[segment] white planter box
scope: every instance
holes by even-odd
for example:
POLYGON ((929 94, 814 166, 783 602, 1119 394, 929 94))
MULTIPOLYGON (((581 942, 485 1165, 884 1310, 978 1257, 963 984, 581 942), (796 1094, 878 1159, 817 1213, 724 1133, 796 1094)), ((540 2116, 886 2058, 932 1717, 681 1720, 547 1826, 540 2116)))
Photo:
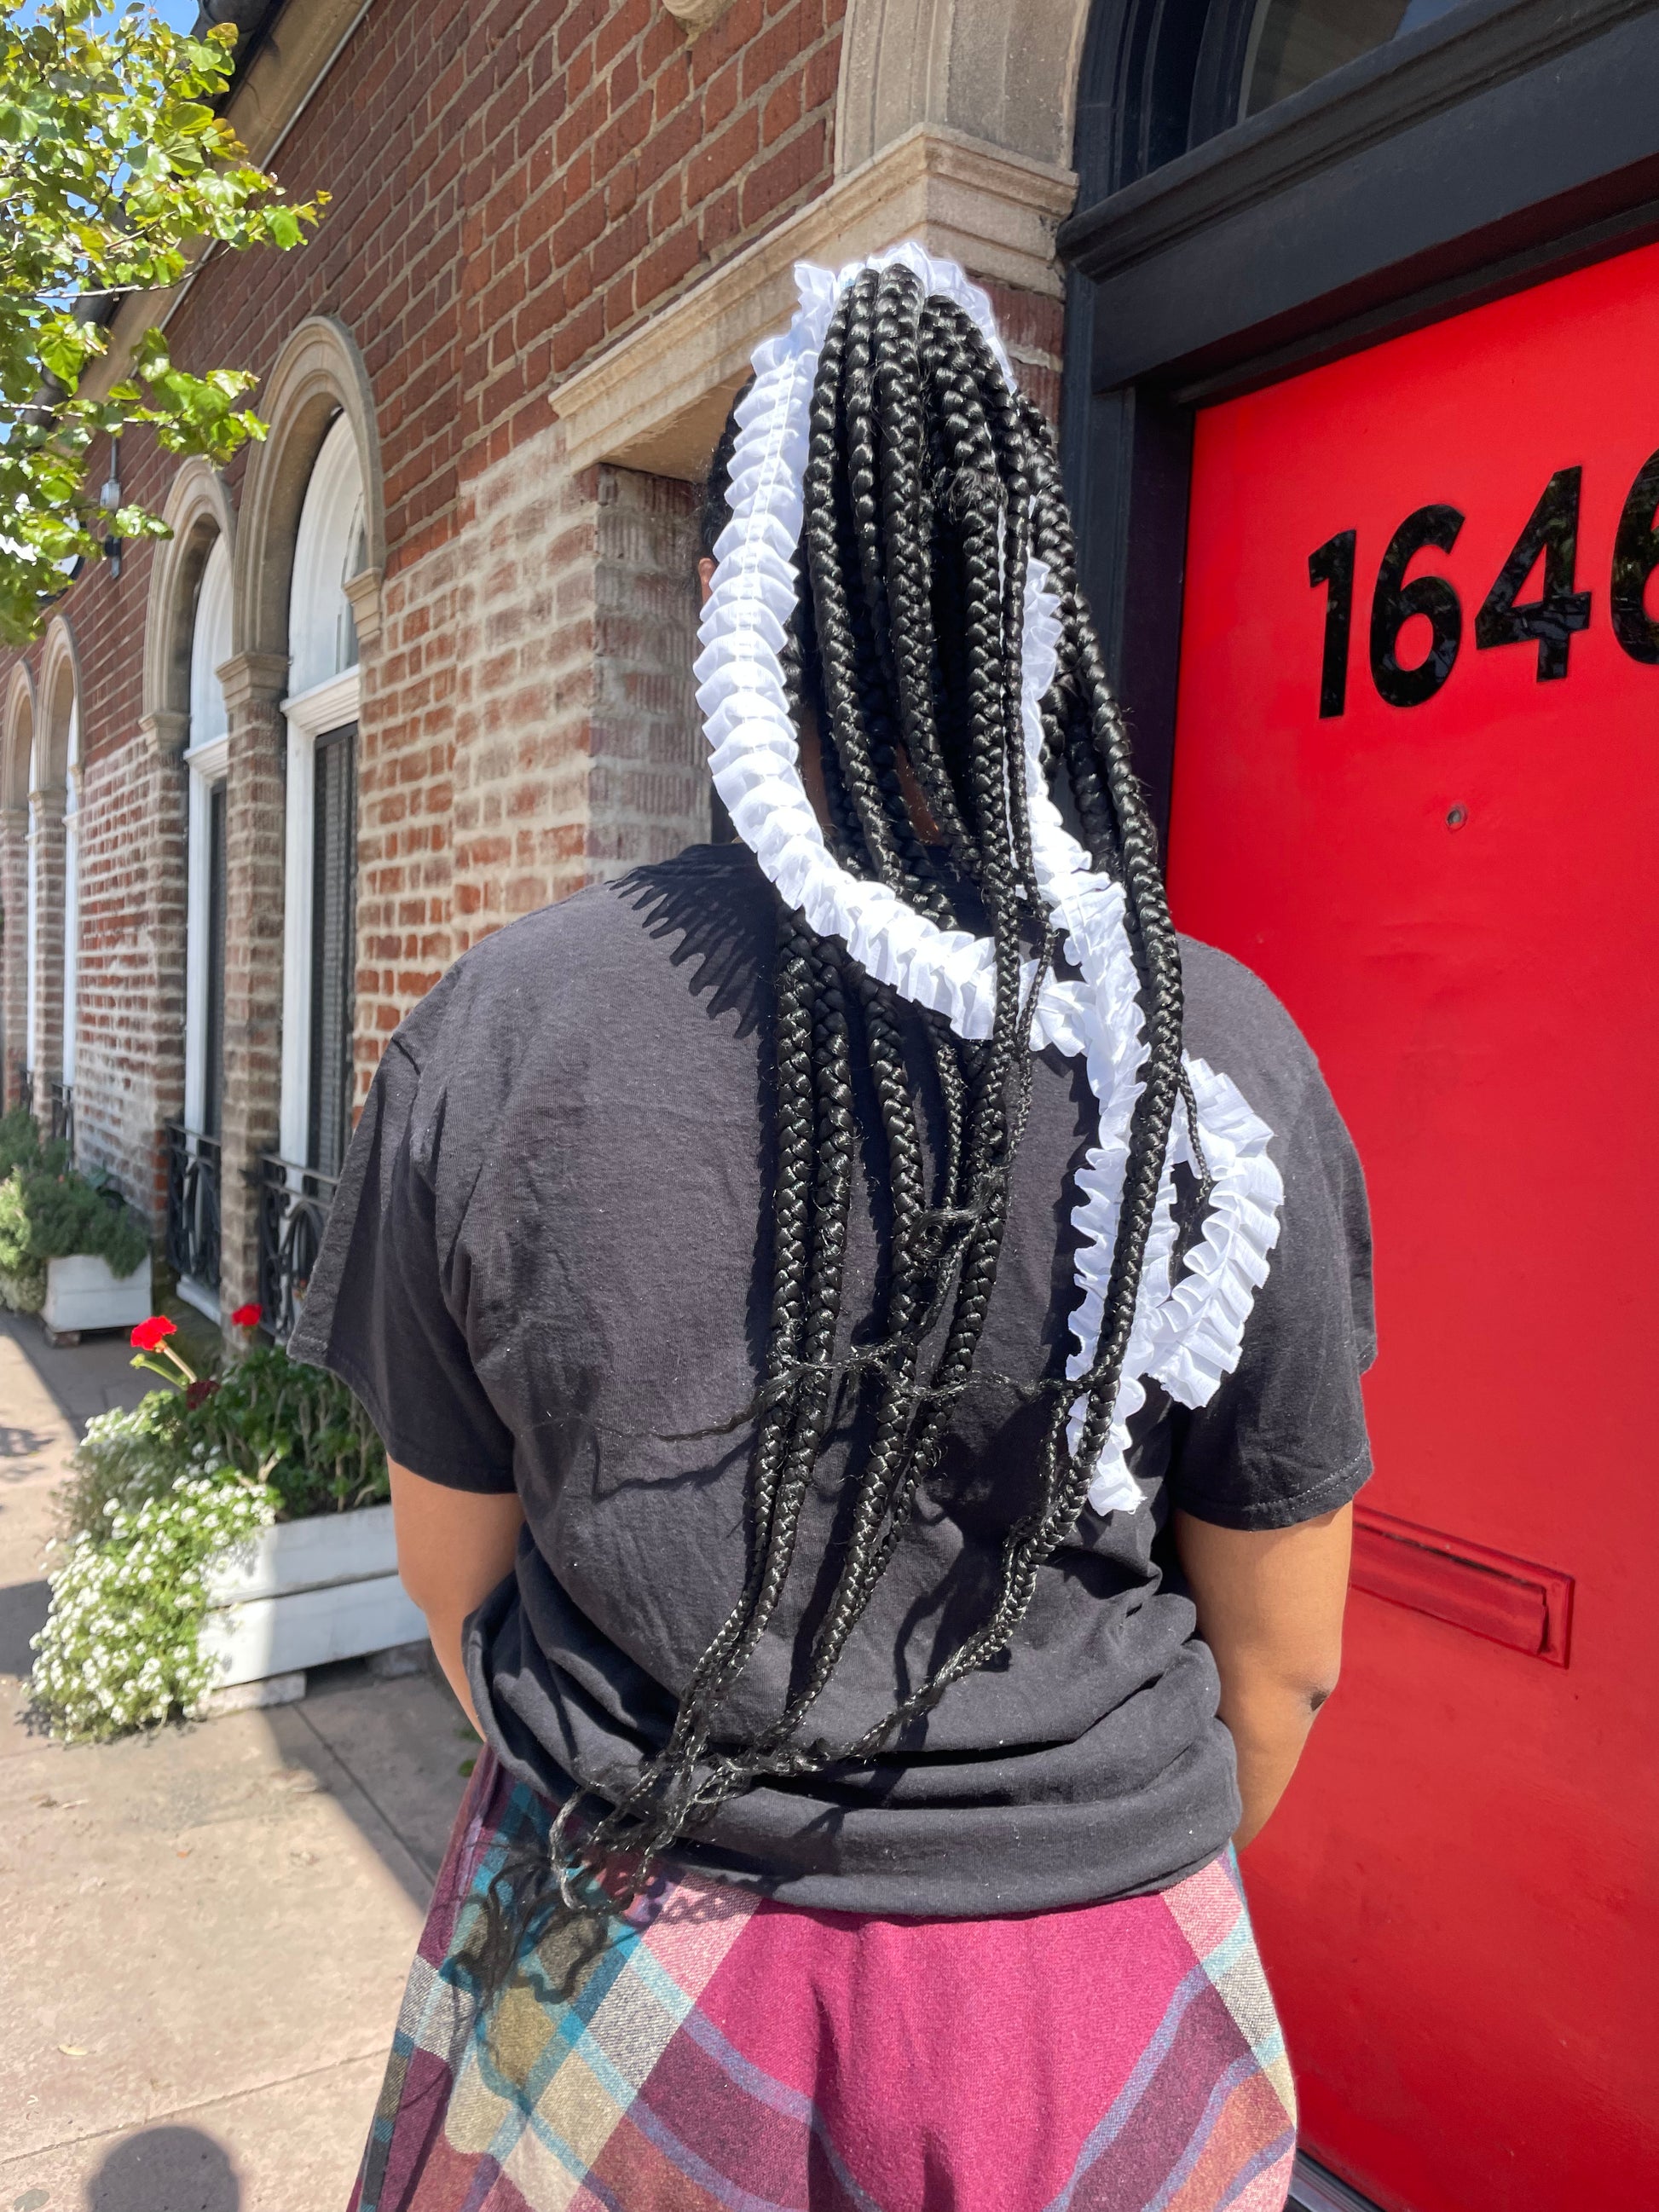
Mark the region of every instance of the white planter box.
POLYGON ((116 1279, 104 1258, 85 1254, 50 1260, 46 1264, 46 1291, 41 1321, 52 1334, 76 1333, 90 1329, 129 1328, 148 1317, 151 1311, 151 1267, 148 1257, 128 1276, 116 1279))
POLYGON ((392 1507, 382 1505, 354 1511, 319 1516, 267 1528, 242 1554, 217 1566, 209 1580, 209 1612, 201 1631, 202 1650, 212 1662, 211 1687, 220 1688, 276 1676, 426 1638, 425 1620, 397 1579, 392 1507))

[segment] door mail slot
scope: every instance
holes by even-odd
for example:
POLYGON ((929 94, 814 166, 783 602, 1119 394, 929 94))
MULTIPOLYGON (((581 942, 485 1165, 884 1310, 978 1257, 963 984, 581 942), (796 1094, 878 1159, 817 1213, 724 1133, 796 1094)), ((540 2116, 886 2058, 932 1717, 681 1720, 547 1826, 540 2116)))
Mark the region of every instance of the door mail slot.
POLYGON ((1356 1509, 1351 1582, 1354 1588, 1561 1667, 1567 1665, 1573 1577, 1359 1505, 1356 1509))

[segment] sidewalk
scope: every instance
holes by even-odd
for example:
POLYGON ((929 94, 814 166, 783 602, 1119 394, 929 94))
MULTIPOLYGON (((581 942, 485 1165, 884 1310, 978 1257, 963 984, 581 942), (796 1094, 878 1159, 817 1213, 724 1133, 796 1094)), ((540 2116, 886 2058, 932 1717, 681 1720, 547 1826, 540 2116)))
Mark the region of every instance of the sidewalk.
POLYGON ((40 1553, 52 1530, 52 1498, 86 1418, 142 1394, 124 1339, 53 1352, 33 1319, 0 1316, 0 1893, 8 1905, 0 1973, 0 2212, 343 2212, 368 2123, 407 1967, 463 1783, 471 1734, 448 1691, 425 1674, 381 1681, 357 1662, 316 1672, 306 1701, 93 1747, 66 1748, 28 1731, 22 1717, 29 1639, 46 1614, 40 1553))

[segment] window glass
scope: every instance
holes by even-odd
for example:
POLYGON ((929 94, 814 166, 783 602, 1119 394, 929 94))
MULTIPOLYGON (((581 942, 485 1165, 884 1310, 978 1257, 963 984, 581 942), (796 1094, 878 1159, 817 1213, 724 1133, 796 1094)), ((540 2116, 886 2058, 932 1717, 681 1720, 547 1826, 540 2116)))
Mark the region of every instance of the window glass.
POLYGON ((222 1137, 224 1080, 224 1031, 226 919, 228 881, 226 829, 228 797, 226 782, 221 778, 206 790, 205 1001, 201 1115, 201 1133, 216 1139, 222 1137))
POLYGON ((355 725, 319 739, 315 755, 310 1067, 307 1164, 332 1177, 339 1174, 350 1131, 355 935, 355 725))
POLYGON ((215 672, 231 654, 231 567, 224 539, 216 537, 204 568, 198 594, 191 649, 189 744, 193 748, 224 736, 228 730, 228 716, 222 690, 215 672))
POLYGON ((365 566, 367 553, 363 494, 355 435, 343 413, 336 419, 321 446, 308 483, 296 536, 289 617, 290 692, 296 696, 358 664, 356 623, 343 586, 365 566))
POLYGON ((1462 0, 1258 0, 1247 50, 1239 112, 1242 118, 1262 111, 1375 48, 1450 13, 1462 0))

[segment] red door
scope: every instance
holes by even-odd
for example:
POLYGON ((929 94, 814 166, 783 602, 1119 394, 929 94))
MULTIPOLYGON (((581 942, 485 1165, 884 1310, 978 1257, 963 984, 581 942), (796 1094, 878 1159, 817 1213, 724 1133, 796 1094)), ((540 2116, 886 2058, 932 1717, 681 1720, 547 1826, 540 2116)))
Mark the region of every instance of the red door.
POLYGON ((1180 926, 1247 961, 1285 1001, 1313 1043, 1365 1164, 1375 1218, 1382 1357, 1367 1386, 1377 1475, 1364 1494, 1344 1678, 1286 1805, 1245 1869, 1301 2086, 1305 2146, 1392 2212, 1646 2212, 1659 2201, 1659 1506, 1654 1443, 1659 1255, 1659 584, 1646 587, 1659 552, 1659 248, 1643 248, 1202 412, 1196 428, 1170 850, 1171 901, 1180 926))

